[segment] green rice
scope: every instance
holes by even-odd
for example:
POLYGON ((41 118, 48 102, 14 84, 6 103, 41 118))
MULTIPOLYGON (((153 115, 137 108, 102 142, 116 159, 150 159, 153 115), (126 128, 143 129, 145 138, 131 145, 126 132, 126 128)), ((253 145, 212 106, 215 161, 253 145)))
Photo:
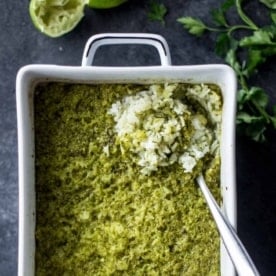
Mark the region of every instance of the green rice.
MULTIPOLYGON (((176 138, 180 145, 187 145, 185 141, 190 141, 194 131, 189 118, 195 115, 206 119, 206 128, 213 131, 211 140, 213 145, 205 155, 197 159, 195 165, 190 172, 185 172, 182 165, 177 161, 165 166, 157 166, 157 170, 151 170, 149 174, 140 172, 142 168, 133 157, 138 153, 128 154, 127 145, 120 140, 116 131, 116 122, 110 112, 113 104, 120 102, 126 97, 137 95, 142 91, 149 91, 151 86, 143 85, 111 84, 88 85, 82 84, 48 83, 36 86, 35 97, 36 223, 36 275, 219 275, 219 236, 200 191, 193 180, 203 169, 209 186, 218 201, 220 197, 219 179, 220 167, 218 140, 220 129, 220 115, 222 104, 219 88, 213 85, 205 85, 179 84, 175 87, 173 95, 186 104, 192 115, 184 119, 188 127, 183 130, 189 139, 176 138), (210 115, 208 108, 214 108, 198 100, 196 90, 211 93, 217 99, 215 111, 210 115), (189 99, 181 94, 191 90, 189 99)), ((183 155, 182 149, 179 145, 176 150, 183 155)), ((163 89, 161 84, 158 89, 163 89)))

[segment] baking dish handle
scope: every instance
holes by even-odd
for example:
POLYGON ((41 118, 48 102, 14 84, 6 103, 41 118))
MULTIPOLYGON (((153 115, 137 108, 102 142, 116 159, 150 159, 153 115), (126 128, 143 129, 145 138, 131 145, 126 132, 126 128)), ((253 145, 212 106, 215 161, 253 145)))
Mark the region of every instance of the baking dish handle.
POLYGON ((166 66, 171 65, 171 60, 170 53, 168 45, 166 41, 162 36, 154 34, 142 33, 108 33, 104 34, 98 34, 93 36, 89 38, 85 46, 83 54, 82 62, 82 66, 92 66, 94 58, 96 52, 99 47, 104 45, 133 44, 138 44, 149 45, 155 47, 158 51, 161 62, 161 66, 166 66))

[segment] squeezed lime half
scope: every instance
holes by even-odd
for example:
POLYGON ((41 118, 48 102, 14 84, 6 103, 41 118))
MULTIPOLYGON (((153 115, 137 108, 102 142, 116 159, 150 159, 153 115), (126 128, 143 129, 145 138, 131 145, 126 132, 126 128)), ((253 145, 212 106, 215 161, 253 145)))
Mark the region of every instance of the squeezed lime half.
POLYGON ((30 15, 33 22, 37 29, 43 33, 51 37, 58 37, 72 30, 80 21, 84 15, 84 7, 88 2, 85 0, 31 0, 30 2, 29 9, 30 15))
POLYGON ((126 2, 128 0, 88 0, 88 5, 90 8, 103 9, 113 8, 118 6, 126 2))

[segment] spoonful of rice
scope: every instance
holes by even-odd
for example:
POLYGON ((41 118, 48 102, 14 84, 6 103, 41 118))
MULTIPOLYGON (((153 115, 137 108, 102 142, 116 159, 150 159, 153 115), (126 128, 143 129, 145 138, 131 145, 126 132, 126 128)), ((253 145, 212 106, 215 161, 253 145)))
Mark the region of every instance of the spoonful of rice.
POLYGON ((160 168, 178 164, 182 167, 184 173, 193 174, 203 194, 212 214, 225 246, 239 275, 260 275, 243 245, 239 239, 234 229, 223 214, 207 186, 203 174, 205 168, 203 164, 208 163, 210 159, 219 160, 219 144, 222 101, 220 95, 208 86, 203 84, 186 89, 180 98, 176 96, 177 84, 166 84, 164 85, 151 85, 149 89, 133 95, 128 96, 114 103, 108 112, 114 119, 115 123, 116 141, 120 146, 122 155, 130 153, 132 161, 139 167, 142 174, 149 175, 155 172, 160 168))

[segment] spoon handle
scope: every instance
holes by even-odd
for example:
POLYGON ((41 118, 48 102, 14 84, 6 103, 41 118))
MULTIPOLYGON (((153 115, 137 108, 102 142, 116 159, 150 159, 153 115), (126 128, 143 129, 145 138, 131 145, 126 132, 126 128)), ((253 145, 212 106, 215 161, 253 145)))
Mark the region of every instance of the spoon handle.
POLYGON ((238 237, 235 230, 229 222, 222 213, 218 205, 207 186, 205 182, 204 178, 201 174, 197 179, 198 184, 203 194, 212 214, 217 226, 226 249, 237 271, 238 275, 243 276, 258 276, 260 275, 244 246, 238 237))

